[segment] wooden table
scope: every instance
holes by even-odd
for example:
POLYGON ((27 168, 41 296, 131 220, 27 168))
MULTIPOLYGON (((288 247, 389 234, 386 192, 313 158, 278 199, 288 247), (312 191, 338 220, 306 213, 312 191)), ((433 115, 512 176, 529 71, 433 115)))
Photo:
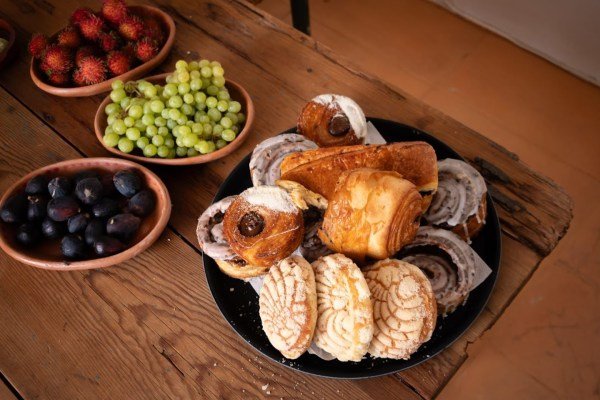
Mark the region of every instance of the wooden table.
MULTIPOLYGON (((153 168, 165 181, 173 198, 173 214, 168 228, 152 248, 129 262, 107 269, 65 273, 42 271, 20 264, 0 253, 0 345, 1 397, 88 399, 228 398, 403 399, 433 398, 466 360, 468 347, 490 328, 567 230, 572 216, 572 201, 560 187, 520 162, 518 156, 448 117, 350 65, 322 45, 245 2, 219 0, 196 2, 167 1, 151 2, 173 15, 178 27, 176 45, 164 68, 171 69, 177 59, 205 57, 222 61, 228 75, 245 86, 255 101, 257 116, 252 137, 233 155, 208 165, 177 168, 153 168), (264 358, 237 336, 220 315, 207 288, 195 234, 196 221, 230 170, 256 143, 293 125, 301 106, 316 94, 338 92, 355 98, 368 115, 392 119, 421 128, 444 140, 471 161, 485 176, 499 212, 503 231, 503 256, 499 279, 489 304, 473 326, 457 342, 435 358, 405 372, 378 378, 356 381, 324 379, 295 372, 264 358)), ((65 159, 109 155, 95 139, 91 123, 101 97, 66 99, 46 95, 35 88, 29 77, 25 45, 32 32, 52 32, 63 26, 71 11, 82 2, 71 0, 3 2, 0 15, 16 25, 21 52, 14 63, 0 72, 0 192, 30 170, 65 159)), ((91 7, 98 8, 98 1, 85 1, 91 7)))

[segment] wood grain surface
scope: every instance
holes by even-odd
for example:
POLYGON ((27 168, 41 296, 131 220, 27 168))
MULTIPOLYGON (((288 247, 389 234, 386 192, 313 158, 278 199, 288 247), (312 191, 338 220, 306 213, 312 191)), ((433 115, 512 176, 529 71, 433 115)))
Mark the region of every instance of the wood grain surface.
MULTIPOLYGON (((467 347, 489 329, 568 228, 572 213, 572 202, 561 188, 521 163, 517 156, 443 114, 351 67, 321 45, 244 2, 220 1, 194 2, 172 1, 150 2, 174 16, 178 32, 173 52, 162 68, 170 70, 177 59, 204 57, 221 61, 230 77, 248 89, 256 107, 255 128, 246 142, 229 157, 207 165, 183 167, 152 167, 165 181, 174 203, 170 227, 150 250, 119 266, 101 271, 54 273, 22 266, 0 253, 0 344, 0 370, 24 397, 61 398, 129 397, 134 398, 344 398, 361 399, 434 397, 465 360, 467 347), (498 208, 503 229, 503 256, 500 277, 488 306, 467 333, 439 356, 408 371, 381 378, 356 381, 329 380, 300 374, 264 359, 234 333, 220 315, 206 287, 194 224, 232 167, 260 141, 294 125, 297 114, 307 99, 324 92, 339 92, 355 98, 368 115, 392 119, 421 128, 444 140, 470 160, 485 176, 498 208)), ((0 149, 0 191, 34 168, 68 158, 108 155, 94 137, 92 121, 101 97, 74 99, 54 97, 35 89, 27 74, 28 58, 24 51, 0 74, 0 123, 4 145, 0 149)), ((24 50, 29 36, 34 31, 52 32, 61 26, 80 1, 8 2, 0 12, 0 16, 13 21, 18 33, 17 47, 24 50)), ((84 4, 97 8, 97 2, 88 1, 84 4)))

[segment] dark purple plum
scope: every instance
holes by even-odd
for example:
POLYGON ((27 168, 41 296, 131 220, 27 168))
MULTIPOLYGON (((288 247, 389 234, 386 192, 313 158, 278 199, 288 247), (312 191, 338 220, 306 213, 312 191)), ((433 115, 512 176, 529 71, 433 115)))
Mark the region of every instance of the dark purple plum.
POLYGON ((86 205, 91 205, 95 204, 102 198, 103 192, 103 188, 101 183, 99 179, 95 177, 90 177, 81 179, 77 184, 75 190, 75 194, 82 203, 86 205))
POLYGON ((126 197, 131 197, 141 190, 142 186, 142 181, 138 173, 132 170, 123 170, 116 173, 113 178, 113 182, 115 187, 119 193, 126 197))
POLYGON ((41 225, 41 230, 43 235, 48 238, 54 239, 60 237, 64 234, 66 230, 65 227, 65 223, 57 222, 47 217, 46 217, 41 225))
POLYGON ((119 212, 119 203, 115 200, 111 198, 105 197, 100 200, 99 202, 94 205, 91 210, 94 217, 101 218, 106 218, 111 217, 115 215, 119 212))
POLYGON ((67 196, 71 193, 72 188, 70 180, 68 178, 60 176, 61 177, 56 177, 51 180, 48 184, 48 191, 51 197, 55 198, 67 196))
POLYGON ((90 218, 87 213, 78 213, 68 219, 67 226, 69 233, 83 233, 88 225, 90 218))
POLYGON ((94 218, 88 224, 85 230, 84 238, 87 245, 92 246, 99 239, 105 234, 105 223, 102 219, 94 218))
POLYGON ((67 258, 73 259, 85 257, 85 243, 82 237, 78 235, 73 234, 69 234, 64 236, 61 242, 61 250, 63 255, 67 258))
POLYGON ((137 217, 130 213, 125 213, 123 214, 119 214, 112 217, 108 220, 106 227, 106 231, 108 235, 113 236, 121 240, 125 241, 129 241, 134 235, 137 231, 140 225, 141 219, 137 217))
POLYGON ((0 210, 0 219, 7 223, 17 223, 24 222, 26 219, 27 209, 28 205, 27 198, 24 193, 19 193, 8 198, 0 210))
POLYGON ((129 211, 137 216, 143 217, 148 215, 154 210, 156 203, 155 197, 152 191, 145 189, 139 192, 129 199, 128 203, 128 207, 129 211))
POLYGON ((18 227, 16 234, 16 240, 23 245, 29 246, 35 244, 40 240, 41 236, 41 232, 39 226, 36 224, 31 222, 27 222, 18 227))
POLYGON ((40 195, 47 194, 48 186, 48 178, 43 175, 39 175, 34 177, 28 181, 25 189, 25 193, 29 195, 40 195))
POLYGON ((107 236, 103 236, 97 240, 94 244, 94 250, 97 255, 103 257, 115 254, 120 252, 124 250, 125 246, 122 242, 115 238, 107 236))
POLYGON ((80 207, 77 201, 73 197, 69 196, 64 196, 60 197, 54 198, 48 203, 47 209, 47 213, 49 217, 55 221, 60 222, 68 220, 71 217, 79 213, 80 211, 80 207))
POLYGON ((47 213, 47 207, 48 201, 46 195, 32 194, 34 195, 28 195, 27 200, 28 200, 27 217, 28 221, 38 221, 42 220, 46 217, 47 213))

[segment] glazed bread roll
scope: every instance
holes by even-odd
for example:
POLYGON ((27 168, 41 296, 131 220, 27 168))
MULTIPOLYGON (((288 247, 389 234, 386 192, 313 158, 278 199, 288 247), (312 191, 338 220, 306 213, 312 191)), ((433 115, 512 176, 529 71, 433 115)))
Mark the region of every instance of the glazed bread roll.
POLYGON ((333 146, 340 146, 364 143, 367 132, 367 124, 366 119, 362 110, 358 104, 348 97, 332 94, 324 94, 314 98, 305 105, 298 119, 297 131, 322 147, 333 146))
POLYGON ((296 359, 310 347, 315 329, 317 318, 317 299, 315 278, 312 267, 304 258, 298 255, 293 255, 272 266, 264 279, 259 298, 259 312, 263 328, 272 345, 288 359, 296 359))
POLYGON ((303 238, 304 232, 302 213, 294 204, 289 194, 284 190, 275 186, 260 186, 248 189, 240 194, 231 204, 225 213, 223 221, 223 232, 227 241, 236 254, 250 264, 262 267, 270 267, 276 262, 289 256, 300 244, 303 238))
POLYGON ((315 344, 341 361, 360 361, 366 353, 373 334, 373 312, 369 289, 362 273, 356 264, 342 254, 334 254, 320 258, 312 264, 315 274, 317 293, 318 316, 314 339, 315 344))
POLYGON ((287 156, 281 164, 281 179, 298 182, 308 189, 330 199, 334 192, 338 179, 343 172, 359 168, 370 168, 385 171, 394 171, 415 185, 422 197, 422 211, 426 210, 438 185, 438 171, 436 154, 433 148, 425 142, 399 142, 383 145, 364 145, 323 148, 296 153, 287 156))
POLYGON ((336 191, 330 199, 319 235, 324 244, 335 252, 340 252, 357 261, 364 262, 366 257, 377 259, 385 259, 395 254, 405 245, 413 240, 418 229, 421 213, 421 197, 412 183, 400 177, 398 173, 390 171, 379 171, 371 169, 356 169, 341 174, 336 191))
POLYGON ((451 230, 468 242, 480 231, 484 224, 487 212, 487 189, 484 179, 475 168, 463 161, 454 159, 445 159, 438 162, 439 186, 434 196, 430 207, 424 215, 424 219, 430 224, 440 228, 451 230))
POLYGON ((429 340, 434 330, 437 316, 435 299, 431 285, 424 273, 417 267, 406 262, 392 259, 386 259, 364 269, 363 271, 371 293, 373 305, 374 329, 373 339, 369 348, 369 353, 374 357, 382 358, 407 359, 425 342, 429 340))

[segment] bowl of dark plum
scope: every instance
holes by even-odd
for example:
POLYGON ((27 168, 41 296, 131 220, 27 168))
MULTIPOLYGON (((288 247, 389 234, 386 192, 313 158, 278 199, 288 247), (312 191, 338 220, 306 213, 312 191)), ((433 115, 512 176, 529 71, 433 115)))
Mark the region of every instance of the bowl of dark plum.
POLYGON ((170 217, 171 205, 169 194, 163 182, 150 170, 134 162, 111 158, 85 158, 60 162, 33 171, 13 184, 0 199, 0 247, 12 258, 35 267, 53 270, 71 270, 101 268, 121 263, 137 255, 152 245, 163 231, 170 217))

